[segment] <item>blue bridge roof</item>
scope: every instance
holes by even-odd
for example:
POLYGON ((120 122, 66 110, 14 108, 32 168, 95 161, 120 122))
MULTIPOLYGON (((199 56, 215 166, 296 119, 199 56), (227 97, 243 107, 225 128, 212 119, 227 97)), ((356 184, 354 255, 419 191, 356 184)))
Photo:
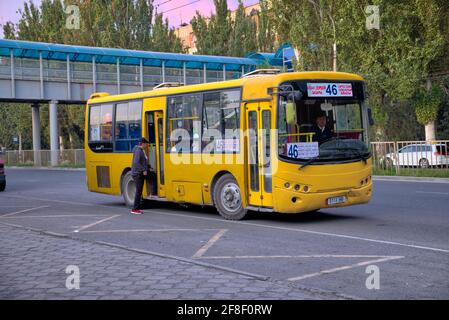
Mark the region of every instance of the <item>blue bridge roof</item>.
POLYGON ((283 43, 277 50, 276 53, 253 52, 252 52, 246 55, 246 58, 253 59, 251 60, 256 60, 258 65, 262 64, 267 63, 273 66, 283 66, 284 62, 284 49, 291 48, 292 48, 291 44, 287 43, 283 43))
POLYGON ((140 65, 140 59, 143 59, 143 66, 150 66, 161 67, 164 60, 167 68, 182 68, 185 61, 187 69, 202 69, 205 63, 208 70, 222 70, 224 64, 227 71, 241 71, 242 66, 251 69, 255 68, 260 63, 259 59, 232 57, 180 54, 133 50, 110 48, 92 47, 73 45, 54 44, 28 41, 0 39, 0 56, 9 56, 12 49, 14 57, 23 58, 39 59, 40 52, 42 54, 42 58, 52 60, 66 60, 68 54, 70 61, 87 62, 91 62, 94 55, 96 63, 114 64, 119 60, 120 64, 127 65, 140 65))

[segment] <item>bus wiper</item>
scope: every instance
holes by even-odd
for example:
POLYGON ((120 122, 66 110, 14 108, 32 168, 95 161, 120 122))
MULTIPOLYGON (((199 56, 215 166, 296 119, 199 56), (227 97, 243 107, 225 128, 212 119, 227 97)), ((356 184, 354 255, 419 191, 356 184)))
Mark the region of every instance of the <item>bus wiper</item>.
POLYGON ((339 148, 334 148, 332 149, 343 151, 345 150, 352 151, 356 154, 357 158, 358 157, 364 161, 364 164, 368 164, 367 163, 368 156, 364 156, 357 148, 345 147, 337 147, 339 148))
POLYGON ((319 158, 319 156, 313 158, 311 158, 304 163, 304 164, 299 167, 299 171, 300 170, 309 165, 319 158))

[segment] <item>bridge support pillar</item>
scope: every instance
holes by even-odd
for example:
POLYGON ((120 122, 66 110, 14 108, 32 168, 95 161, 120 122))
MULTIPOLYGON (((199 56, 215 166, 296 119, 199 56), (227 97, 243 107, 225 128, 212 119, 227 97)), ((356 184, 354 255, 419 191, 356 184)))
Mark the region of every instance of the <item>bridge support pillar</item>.
POLYGON ((31 108, 32 110, 32 139, 33 143, 34 159, 34 165, 36 166, 40 166, 42 165, 41 156, 41 134, 40 113, 39 104, 32 104, 31 108))
POLYGON ((59 151, 59 144, 58 123, 58 119, 57 108, 58 102, 56 101, 51 101, 49 105, 49 116, 50 138, 51 160, 51 166, 56 166, 58 165, 59 151))

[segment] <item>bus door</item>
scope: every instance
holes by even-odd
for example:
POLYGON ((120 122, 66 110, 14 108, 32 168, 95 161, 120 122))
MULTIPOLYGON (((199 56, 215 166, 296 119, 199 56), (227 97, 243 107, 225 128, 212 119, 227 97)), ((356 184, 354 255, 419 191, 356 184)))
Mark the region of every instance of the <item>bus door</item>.
POLYGON ((150 195, 161 197, 165 196, 164 181, 164 171, 163 148, 163 115, 162 111, 152 111, 146 112, 147 126, 147 135, 149 143, 149 163, 152 169, 150 176, 154 184, 151 186, 147 185, 147 194, 150 195))
POLYGON ((247 163, 248 199, 249 205, 255 206, 272 207, 272 183, 271 160, 271 134, 272 112, 271 104, 268 102, 257 102, 246 104, 246 126, 248 130, 247 135, 247 163))

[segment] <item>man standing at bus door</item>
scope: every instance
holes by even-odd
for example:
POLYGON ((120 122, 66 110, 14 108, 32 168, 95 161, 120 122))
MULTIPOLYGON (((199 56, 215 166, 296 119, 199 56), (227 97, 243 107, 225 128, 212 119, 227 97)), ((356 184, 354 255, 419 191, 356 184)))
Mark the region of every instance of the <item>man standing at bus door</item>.
POLYGON ((149 143, 143 136, 138 144, 134 147, 133 152, 132 169, 131 173, 136 186, 136 190, 135 194, 134 205, 131 211, 132 214, 142 214, 142 211, 140 210, 142 197, 142 193, 145 180, 148 174, 148 158, 145 151, 149 143))

